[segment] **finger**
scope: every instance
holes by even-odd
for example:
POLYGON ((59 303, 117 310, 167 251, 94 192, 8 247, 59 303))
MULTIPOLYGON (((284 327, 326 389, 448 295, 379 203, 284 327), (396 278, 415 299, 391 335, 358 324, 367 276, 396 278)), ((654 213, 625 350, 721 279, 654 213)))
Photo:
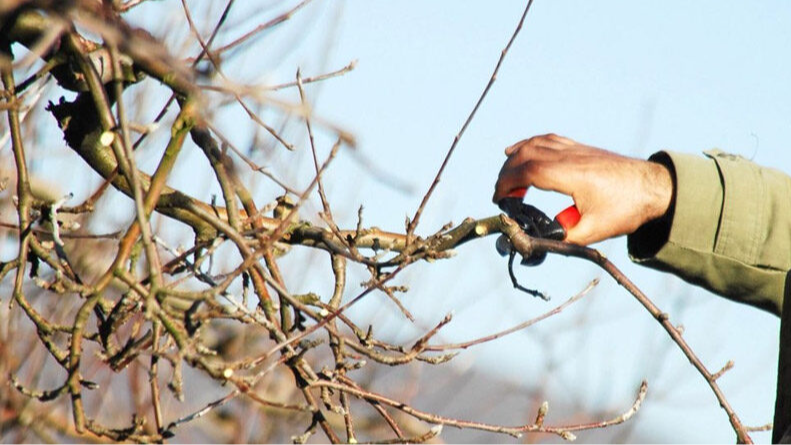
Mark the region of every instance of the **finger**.
POLYGON ((505 155, 510 156, 526 147, 540 147, 558 150, 566 149, 576 144, 575 142, 567 138, 553 134, 548 134, 531 137, 510 146, 505 149, 505 155))
POLYGON ((577 185, 580 181, 576 178, 580 175, 577 171, 576 165, 572 162, 560 159, 558 160, 532 160, 524 163, 513 169, 506 170, 502 173, 507 184, 509 184, 513 187, 523 186, 534 187, 544 190, 557 192, 571 196, 577 185))
POLYGON ((506 197, 516 190, 527 190, 530 186, 529 178, 509 170, 510 171, 502 171, 495 185, 495 189, 492 200, 495 203, 506 197))
POLYGON ((575 244, 585 246, 600 241, 606 237, 601 235, 591 217, 586 218, 584 214, 578 223, 567 231, 565 241, 575 244))
POLYGON ((501 171, 496 184, 493 199, 494 203, 504 197, 510 192, 519 188, 528 188, 534 186, 543 190, 554 191, 568 195, 572 194, 574 184, 564 179, 567 175, 568 165, 561 162, 533 160, 521 163, 506 163, 501 171))
POLYGON ((524 162, 534 160, 558 160, 564 153, 557 147, 563 147, 562 143, 545 140, 543 141, 536 141, 528 142, 524 141, 513 146, 507 150, 509 159, 505 162, 524 162))
POLYGON ((544 136, 549 139, 558 142, 564 145, 569 146, 579 145, 577 142, 571 139, 555 134, 551 133, 544 136))

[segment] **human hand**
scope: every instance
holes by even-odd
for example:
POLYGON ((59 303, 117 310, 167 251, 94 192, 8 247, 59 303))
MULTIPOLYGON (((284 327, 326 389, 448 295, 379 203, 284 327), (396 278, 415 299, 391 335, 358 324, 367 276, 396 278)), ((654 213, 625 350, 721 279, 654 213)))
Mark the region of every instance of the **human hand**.
POLYGON ((507 148, 505 153, 508 157, 501 170, 496 184, 493 202, 497 202, 515 189, 532 187, 559 192, 571 196, 581 216, 579 223, 567 231, 566 241, 582 245, 586 245, 617 236, 631 234, 645 223, 663 216, 668 211, 673 195, 673 180, 667 168, 657 163, 627 157, 600 149, 580 144, 570 139, 552 134, 527 139, 507 148))

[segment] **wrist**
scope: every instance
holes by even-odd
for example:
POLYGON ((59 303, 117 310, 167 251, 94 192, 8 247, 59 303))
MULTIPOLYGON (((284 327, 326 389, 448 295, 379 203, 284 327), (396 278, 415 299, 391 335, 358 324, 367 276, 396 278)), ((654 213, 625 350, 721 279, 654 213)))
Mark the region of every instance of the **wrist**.
POLYGON ((671 209, 674 197, 674 182, 672 170, 672 164, 668 165, 652 157, 647 163, 649 171, 646 187, 646 194, 649 199, 647 217, 646 222, 666 217, 671 209))
POLYGON ((658 198, 657 216, 645 222, 634 232, 627 237, 628 249, 632 257, 638 259, 653 257, 668 242, 675 212, 676 188, 676 172, 671 158, 665 152, 658 152, 650 157, 649 161, 656 176, 657 190, 664 190, 657 192, 658 198), (669 199, 666 195, 669 190, 669 199), (667 180, 671 181, 668 186, 667 180))

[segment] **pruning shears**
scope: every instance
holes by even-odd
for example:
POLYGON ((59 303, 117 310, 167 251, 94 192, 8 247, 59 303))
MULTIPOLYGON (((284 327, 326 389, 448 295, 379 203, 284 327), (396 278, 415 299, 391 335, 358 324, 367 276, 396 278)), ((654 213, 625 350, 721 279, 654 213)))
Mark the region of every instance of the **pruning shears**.
MULTIPOLYGON (((565 239, 567 230, 575 226, 581 217, 577 207, 573 205, 563 210, 553 219, 537 208, 522 201, 526 193, 526 188, 520 188, 512 191, 497 203, 500 209, 516 222, 525 233, 531 237, 557 240, 561 241, 565 239)), ((519 285, 513 272, 513 263, 516 252, 507 236, 501 234, 496 241, 497 252, 504 256, 509 256, 509 273, 514 287, 547 300, 546 296, 540 292, 519 285)), ((521 264, 525 266, 535 266, 540 264, 545 260, 547 253, 543 251, 534 253, 527 257, 523 257, 521 264)))

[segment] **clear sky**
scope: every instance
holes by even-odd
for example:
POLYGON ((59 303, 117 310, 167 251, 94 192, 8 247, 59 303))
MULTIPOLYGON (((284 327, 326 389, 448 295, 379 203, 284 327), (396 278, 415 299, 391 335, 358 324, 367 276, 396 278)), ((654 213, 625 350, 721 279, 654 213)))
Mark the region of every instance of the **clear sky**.
MULTIPOLYGON (((487 99, 462 140, 417 232, 431 234, 444 224, 498 213, 490 199, 506 146, 532 135, 553 132, 624 154, 645 157, 660 148, 693 153, 715 147, 791 172, 791 160, 786 150, 791 140, 791 67, 787 53, 791 39, 791 2, 677 1, 650 2, 537 0, 487 99)), ((316 1, 227 65, 246 81, 291 81, 298 65, 306 77, 359 60, 351 74, 306 88, 319 115, 355 133, 358 141, 357 154, 342 152, 325 177, 338 223, 352 228, 359 204, 365 205, 365 224, 402 232, 404 217, 413 214, 453 139, 485 85, 525 6, 525 1, 316 1), (409 185, 409 193, 382 178, 394 178, 409 185)), ((640 380, 649 380, 649 397, 635 422, 642 433, 663 432, 662 439, 683 442, 731 442, 735 437, 712 392, 662 330, 634 300, 605 276, 600 286, 583 301, 533 329, 463 353, 449 367, 479 366, 531 388, 550 363, 555 367, 546 383, 552 400, 574 401, 583 408, 620 410, 629 405, 640 380)), ((772 420, 779 319, 754 309, 723 300, 669 276, 632 265, 626 256, 624 238, 597 245, 684 328, 685 337, 712 372, 731 359, 737 364, 719 383, 745 424, 761 425, 772 420)), ((553 306, 512 290, 504 261, 495 253, 493 237, 462 246, 453 260, 414 266, 399 282, 412 288, 403 301, 420 319, 413 329, 384 298, 371 299, 354 310, 361 315, 376 310, 374 318, 406 341, 453 309, 456 319, 444 330, 444 340, 462 340, 494 332, 544 312, 553 306)), ((518 270, 522 280, 549 293, 557 304, 602 274, 596 268, 575 260, 551 258, 539 268, 518 270)), ((231 18, 244 29, 252 28, 262 4, 285 10, 287 2, 241 2, 231 18), (249 7, 250 18, 239 14, 249 7)), ((303 140, 296 155, 277 155, 272 165, 288 165, 295 178, 313 168, 303 140)), ((552 214, 570 204, 568 198, 532 191, 527 199, 552 214)), ((314 289, 316 280, 294 281, 291 291, 314 289)), ((327 132, 318 135, 325 154, 331 142, 327 132)), ((754 433, 754 440, 769 442, 769 433, 754 433)), ((563 421, 564 412, 550 412, 554 423, 563 421)), ((298 251, 288 261, 301 261, 305 256, 298 251)), ((316 196, 306 214, 319 208, 316 196)), ((230 134, 241 143, 249 136, 230 134)), ((294 90, 282 96, 294 101, 294 90)))

